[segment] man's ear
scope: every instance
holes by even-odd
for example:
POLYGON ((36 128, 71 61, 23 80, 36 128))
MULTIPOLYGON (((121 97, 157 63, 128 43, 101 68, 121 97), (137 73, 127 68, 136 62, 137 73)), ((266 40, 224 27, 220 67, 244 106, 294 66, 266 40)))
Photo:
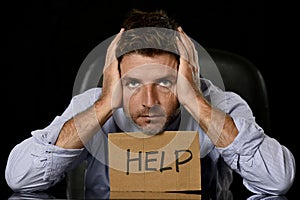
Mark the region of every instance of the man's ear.
POLYGON ((118 69, 120 76, 121 74, 120 71, 121 73, 120 61, 118 59, 118 69))
POLYGON ((121 61, 119 59, 118 61, 118 69, 120 77, 121 79, 121 63, 120 65, 121 61))
POLYGON ((119 57, 117 57, 118 65, 118 70, 121 78, 121 63, 123 56, 122 55, 119 57))

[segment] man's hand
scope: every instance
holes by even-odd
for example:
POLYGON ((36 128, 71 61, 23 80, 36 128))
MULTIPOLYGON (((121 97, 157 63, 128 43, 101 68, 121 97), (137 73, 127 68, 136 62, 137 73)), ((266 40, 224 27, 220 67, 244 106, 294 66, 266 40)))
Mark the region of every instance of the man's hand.
POLYGON ((101 100, 108 101, 110 101, 112 111, 120 107, 121 106, 122 98, 122 91, 120 77, 120 73, 118 69, 118 63, 115 52, 116 49, 119 41, 123 32, 125 32, 124 31, 123 27, 118 34, 116 36, 108 47, 106 56, 105 65, 103 71, 103 88, 102 93, 101 100))
POLYGON ((195 48, 194 44, 191 40, 183 31, 181 27, 179 27, 178 30, 180 36, 177 40, 177 45, 179 50, 180 56, 180 61, 178 73, 177 84, 177 96, 181 104, 183 104, 185 107, 195 102, 195 97, 202 95, 200 88, 200 80, 199 71, 198 54, 195 48))
POLYGON ((180 102, 189 112, 199 124, 214 144, 218 147, 225 147, 232 143, 232 142, 238 133, 238 131, 232 119, 229 115, 218 109, 214 107, 203 97, 200 86, 200 76, 199 71, 198 55, 194 45, 190 38, 186 35, 179 26, 178 31, 180 35, 180 38, 177 38, 177 43, 180 54, 180 63, 178 72, 177 85, 177 95, 180 102))
POLYGON ((107 50, 106 58, 103 75, 103 89, 102 94, 99 100, 95 102, 95 104, 88 109, 78 114, 66 122, 62 128, 55 144, 56 145, 63 148, 76 149, 83 148, 84 146, 90 139, 101 127, 111 115, 114 110, 120 105, 122 100, 122 96, 121 87, 117 87, 120 85, 120 74, 118 68, 118 62, 115 53, 115 51, 122 33, 125 31, 122 28, 120 32, 119 32, 111 43, 107 50))

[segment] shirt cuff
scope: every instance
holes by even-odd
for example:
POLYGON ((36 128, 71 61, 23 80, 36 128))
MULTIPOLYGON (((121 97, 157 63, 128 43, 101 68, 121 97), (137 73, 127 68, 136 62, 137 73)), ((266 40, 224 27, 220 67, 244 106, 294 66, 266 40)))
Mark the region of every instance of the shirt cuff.
POLYGON ((224 159, 225 162, 233 169, 239 169, 239 162, 247 162, 255 153, 257 151, 265 136, 262 128, 258 126, 255 122, 247 120, 247 119, 235 117, 232 117, 236 126, 238 130, 238 134, 234 140, 231 144, 224 148, 220 148, 218 147, 216 148, 220 153, 224 159))
POLYGON ((31 154, 34 158, 34 163, 37 168, 45 168, 45 173, 43 179, 48 180, 56 180, 59 176, 63 175, 66 169, 71 166, 73 161, 81 154, 84 148, 78 149, 65 149, 54 145, 56 141, 60 131, 63 125, 67 119, 63 117, 56 117, 51 124, 47 127, 41 130, 36 130, 32 132, 32 135, 37 144, 37 149, 31 154))

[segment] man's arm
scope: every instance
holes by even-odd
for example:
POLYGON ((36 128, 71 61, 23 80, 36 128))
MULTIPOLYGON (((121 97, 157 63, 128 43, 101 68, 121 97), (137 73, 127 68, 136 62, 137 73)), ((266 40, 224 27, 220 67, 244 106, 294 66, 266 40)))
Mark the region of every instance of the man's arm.
POLYGON ((228 99, 226 100, 227 108, 231 110, 229 113, 234 121, 239 132, 239 133, 232 143, 228 146, 224 148, 216 148, 223 158, 225 162, 243 178, 243 183, 248 190, 255 193, 261 194, 284 195, 294 182, 295 174, 295 160, 290 150, 281 144, 275 139, 265 134, 263 129, 256 123, 249 106, 239 98, 236 94, 236 98, 228 99))
POLYGON ((118 92, 120 80, 117 61, 115 55, 115 49, 123 28, 108 47, 103 77, 103 88, 100 95, 100 88, 92 89, 80 95, 74 97, 62 116, 56 118, 49 126, 42 130, 37 130, 32 132, 32 136, 14 147, 9 156, 7 163, 5 174, 6 180, 9 186, 16 192, 24 192, 41 191, 53 186, 63 178, 66 170, 81 162, 85 155, 84 146, 87 142, 100 128, 112 114, 113 110, 120 106, 121 99, 114 98, 115 92, 119 94, 118 92))
POLYGON ((209 103, 204 97, 197 82, 195 69, 198 63, 197 53, 192 42, 184 32, 179 27, 180 38, 178 38, 178 44, 180 52, 180 63, 178 75, 177 90, 179 100, 184 107, 188 110, 217 148, 228 165, 242 176, 245 185, 251 192, 266 194, 273 194, 277 195, 286 193, 289 188, 293 183, 295 175, 295 161, 291 152, 276 140, 264 134, 263 130, 257 125, 250 109, 246 102, 239 98, 230 98, 223 101, 223 105, 218 105, 218 108, 209 103))
POLYGON ((50 125, 43 129, 33 131, 31 136, 15 146, 10 153, 7 162, 5 172, 5 179, 12 190, 16 192, 24 192, 43 191, 53 186, 64 178, 66 170, 73 167, 85 157, 83 149, 79 149, 67 150, 53 145, 64 122, 67 120, 65 115, 54 118, 55 119, 50 125))
POLYGON ((112 112, 110 107, 110 102, 104 100, 101 98, 95 102, 95 104, 86 110, 73 117, 64 124, 60 132, 57 140, 55 145, 66 149, 79 149, 84 147, 84 146, 89 140, 101 127, 111 115, 112 112))
POLYGON ((118 68, 118 62, 115 55, 115 51, 118 42, 124 30, 125 29, 121 29, 109 46, 107 52, 105 64, 103 72, 103 89, 101 97, 96 101, 94 105, 85 111, 75 116, 66 122, 63 127, 56 142, 56 145, 63 148, 73 149, 82 148, 89 140, 100 128, 112 114, 113 110, 114 110, 120 106, 121 102, 120 92, 117 90, 120 90, 120 74, 118 68))

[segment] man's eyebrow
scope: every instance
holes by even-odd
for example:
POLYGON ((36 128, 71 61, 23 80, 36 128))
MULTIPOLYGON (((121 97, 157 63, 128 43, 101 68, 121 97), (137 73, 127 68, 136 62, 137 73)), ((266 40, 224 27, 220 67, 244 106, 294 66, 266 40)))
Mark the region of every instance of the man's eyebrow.
POLYGON ((175 75, 165 75, 167 76, 163 76, 154 80, 158 81, 156 80, 161 80, 165 79, 172 80, 177 79, 177 76, 175 75))
POLYGON ((124 78, 123 76, 121 80, 124 81, 134 81, 139 82, 142 80, 140 79, 128 76, 125 75, 124 78))

